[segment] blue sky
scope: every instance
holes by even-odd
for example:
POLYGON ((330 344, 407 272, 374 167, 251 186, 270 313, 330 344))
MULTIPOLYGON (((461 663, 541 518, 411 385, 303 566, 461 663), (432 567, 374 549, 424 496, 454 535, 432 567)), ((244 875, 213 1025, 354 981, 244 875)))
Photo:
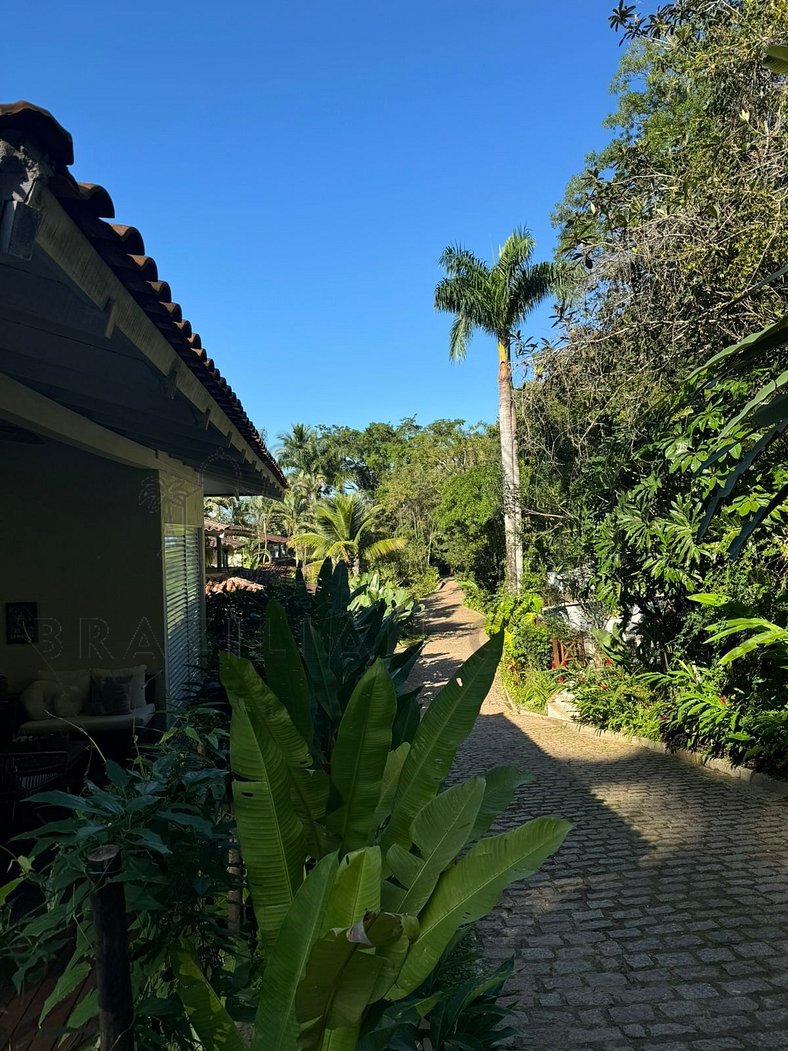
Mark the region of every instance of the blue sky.
MULTIPOLYGON (((490 259, 513 226, 527 224, 537 237, 537 256, 549 257, 554 240, 549 214, 588 152, 606 141, 601 121, 613 107, 608 88, 620 56, 619 40, 607 27, 612 0, 571 0, 555 5, 537 0, 406 0, 386 6, 356 0, 210 5, 201 1, 61 4, 43 0, 26 35, 8 34, 0 46, 3 100, 24 98, 49 108, 74 137, 77 178, 105 185, 115 201, 117 220, 138 226, 176 300, 274 448, 276 434, 296 421, 354 424, 416 415, 422 424, 440 416, 492 421, 496 412, 495 349, 478 336, 464 365, 450 366, 446 350, 450 317, 433 312, 432 293, 440 274, 436 260, 445 244, 458 241, 490 259)), ((549 332, 548 309, 533 316, 530 334, 549 332)))

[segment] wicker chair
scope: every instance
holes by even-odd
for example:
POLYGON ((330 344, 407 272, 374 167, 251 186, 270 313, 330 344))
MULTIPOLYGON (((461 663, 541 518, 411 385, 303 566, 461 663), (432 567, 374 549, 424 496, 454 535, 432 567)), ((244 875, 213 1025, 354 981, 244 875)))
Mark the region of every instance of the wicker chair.
POLYGON ((13 829, 19 807, 37 793, 49 790, 66 788, 67 779, 68 752, 64 750, 47 750, 38 749, 29 751, 7 751, 0 754, 0 822, 7 829, 13 829))

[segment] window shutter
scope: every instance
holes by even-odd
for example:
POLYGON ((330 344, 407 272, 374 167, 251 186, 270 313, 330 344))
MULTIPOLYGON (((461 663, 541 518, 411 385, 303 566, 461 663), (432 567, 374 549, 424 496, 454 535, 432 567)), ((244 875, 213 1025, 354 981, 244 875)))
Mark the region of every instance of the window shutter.
POLYGON ((186 700, 201 680, 201 664, 204 643, 201 544, 201 530, 196 527, 168 524, 164 528, 164 556, 167 642, 166 647, 166 683, 168 704, 176 705, 186 700))

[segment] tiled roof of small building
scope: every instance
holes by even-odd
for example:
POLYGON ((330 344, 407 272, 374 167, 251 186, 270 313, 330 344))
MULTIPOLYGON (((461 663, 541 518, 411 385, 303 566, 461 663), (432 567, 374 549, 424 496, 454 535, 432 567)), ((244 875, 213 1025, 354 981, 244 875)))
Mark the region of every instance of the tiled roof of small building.
POLYGON ((88 239, 94 248, 238 430, 250 447, 282 485, 287 485, 281 470, 246 413, 239 399, 203 347, 199 336, 184 317, 180 305, 173 301, 170 286, 159 278, 156 261, 146 254, 142 236, 136 228, 106 221, 115 218, 114 206, 109 193, 99 185, 77 182, 68 169, 74 160, 72 137, 48 111, 24 101, 0 105, 0 138, 17 147, 32 142, 49 161, 54 172, 48 181, 49 189, 88 239))

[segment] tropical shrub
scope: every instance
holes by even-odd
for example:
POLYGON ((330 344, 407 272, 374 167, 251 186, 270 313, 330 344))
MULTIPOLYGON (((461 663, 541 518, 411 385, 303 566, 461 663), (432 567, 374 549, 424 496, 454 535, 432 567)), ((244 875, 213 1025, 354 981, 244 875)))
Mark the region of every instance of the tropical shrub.
POLYGON ((396 622, 404 626, 411 626, 414 619, 422 610, 410 589, 383 582, 378 572, 366 573, 351 581, 351 596, 349 606, 350 611, 367 608, 378 602, 383 602, 387 611, 393 616, 396 622))
POLYGON ((623 668, 608 662, 601 667, 591 666, 573 674, 559 675, 557 681, 565 683, 571 692, 573 704, 577 707, 577 718, 579 722, 596 726, 602 729, 658 740, 662 738, 663 724, 667 718, 664 704, 659 704, 640 677, 633 676, 623 668))
MULTIPOLYGON (((397 1003, 414 993, 432 973, 458 930, 486 913, 510 881, 529 875, 559 846, 570 826, 558 819, 540 818, 497 836, 484 836, 495 818, 511 799, 523 775, 507 766, 440 791, 458 747, 470 732, 501 657, 501 635, 482 646, 435 698, 410 739, 396 745, 397 697, 391 677, 380 659, 366 670, 348 699, 332 687, 333 706, 342 713, 328 764, 314 758, 316 704, 302 688, 279 698, 260 679, 250 662, 226 653, 222 659, 222 678, 232 706, 230 745, 236 820, 255 914, 266 959, 256 1015, 254 1045, 274 1049, 355 1048, 367 1009, 380 1002, 397 1003)), ((207 1047, 245 1047, 225 1007, 202 974, 187 945, 172 956, 181 981, 180 993, 196 1032, 207 1047)), ((292 674, 294 645, 284 644, 269 649, 269 669, 279 659, 282 683, 292 674)), ((287 632, 283 618, 276 630, 287 632)))
POLYGON ((528 711, 542 713, 546 711, 548 698, 561 688, 557 681, 557 672, 516 664, 510 660, 504 659, 501 665, 501 679, 510 699, 515 705, 528 711))
MULTIPOLYGON (((106 785, 89 782, 81 797, 62 792, 42 793, 37 801, 59 808, 66 816, 42 826, 15 865, 20 874, 5 890, 18 889, 1 914, 3 968, 17 988, 49 971, 53 960, 68 951, 71 955, 42 1008, 41 1021, 46 1026, 49 1015, 92 972, 95 940, 89 897, 92 886, 86 858, 96 849, 111 843, 121 848, 125 895, 130 927, 131 974, 135 1008, 135 1038, 138 1049, 193 1048, 191 1026, 177 996, 168 954, 187 936, 199 961, 234 1014, 244 1018, 243 995, 249 974, 249 951, 246 943, 227 926, 228 896, 241 893, 240 876, 227 867, 235 843, 229 808, 225 801, 227 773, 222 746, 226 732, 218 728, 215 710, 191 709, 166 733, 158 747, 138 756, 130 771, 108 761, 106 785), (225 969, 220 961, 229 956, 236 962, 234 970, 225 969)), ((95 988, 83 995, 62 1024, 63 1032, 73 1032, 92 1019, 98 1012, 95 988)))
POLYGON ((378 1018, 373 1011, 366 1020, 358 1047, 360 1051, 461 1051, 466 1048, 484 1051, 500 1046, 501 1042, 515 1035, 513 1030, 505 1025, 509 1010, 501 1001, 504 986, 513 969, 513 960, 507 960, 491 974, 487 974, 472 929, 459 932, 432 974, 411 997, 382 1009, 378 1018))
POLYGON ((283 611, 275 602, 270 606, 263 636, 264 665, 267 684, 289 707, 291 703, 298 714, 297 727, 307 738, 316 758, 330 756, 344 708, 364 672, 377 660, 383 661, 395 687, 397 707, 394 735, 396 746, 411 739, 419 721, 418 689, 408 689, 407 680, 422 650, 420 641, 399 649, 405 626, 382 598, 351 610, 351 595, 347 567, 341 562, 334 566, 328 558, 320 569, 311 613, 303 622, 300 651, 283 611), (281 658, 285 652, 289 656, 286 664, 281 658))
POLYGON ((218 653, 229 649, 251 659, 261 668, 263 659, 261 646, 262 632, 269 601, 274 600, 283 608, 294 633, 300 635, 304 618, 312 610, 312 599, 305 586, 302 575, 297 571, 291 576, 269 570, 260 569, 253 571, 240 571, 237 577, 252 586, 227 588, 226 582, 220 585, 210 584, 206 596, 206 628, 209 671, 218 671, 218 653))

